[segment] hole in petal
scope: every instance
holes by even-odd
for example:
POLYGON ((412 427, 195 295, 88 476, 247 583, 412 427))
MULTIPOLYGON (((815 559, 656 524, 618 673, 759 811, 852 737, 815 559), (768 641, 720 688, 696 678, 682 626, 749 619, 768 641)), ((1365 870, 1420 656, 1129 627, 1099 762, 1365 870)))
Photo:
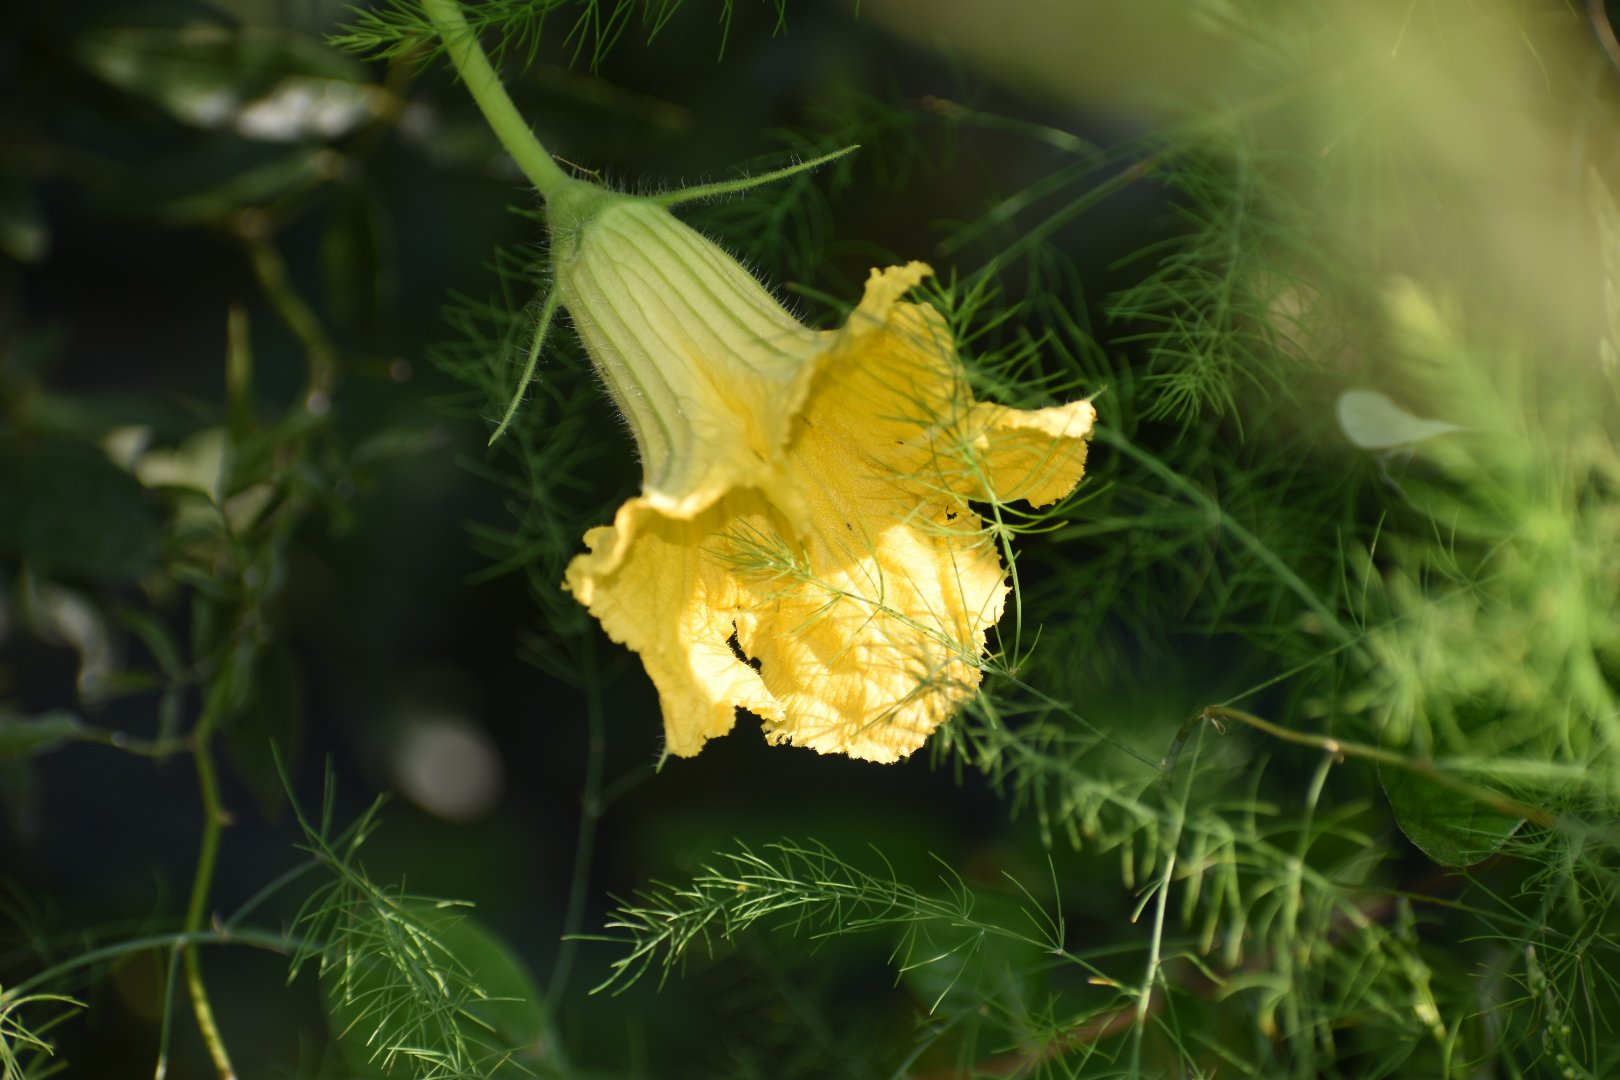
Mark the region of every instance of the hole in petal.
POLYGON ((734 622, 734 629, 727 642, 734 656, 757 672, 761 670, 762 666, 761 661, 757 658, 749 656, 742 648, 734 622))

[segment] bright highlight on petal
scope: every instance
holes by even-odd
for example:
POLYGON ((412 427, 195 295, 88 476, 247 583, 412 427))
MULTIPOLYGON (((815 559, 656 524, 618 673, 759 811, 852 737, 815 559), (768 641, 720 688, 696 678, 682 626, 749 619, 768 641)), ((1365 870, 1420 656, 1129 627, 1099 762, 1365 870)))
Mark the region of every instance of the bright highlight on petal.
POLYGON ((685 757, 733 727, 738 707, 762 718, 768 739, 885 763, 908 756, 978 688, 987 629, 1001 617, 1009 587, 999 551, 969 501, 1023 499, 1039 507, 1068 495, 1082 475, 1094 411, 1088 401, 1027 412, 974 401, 944 319, 933 308, 900 299, 931 272, 920 262, 873 272, 861 303, 839 331, 816 332, 803 327, 724 251, 649 202, 612 196, 558 245, 558 288, 599 370, 630 422, 644 461, 644 491, 584 538, 588 549, 568 566, 566 585, 615 639, 639 653, 661 697, 668 751, 685 757))

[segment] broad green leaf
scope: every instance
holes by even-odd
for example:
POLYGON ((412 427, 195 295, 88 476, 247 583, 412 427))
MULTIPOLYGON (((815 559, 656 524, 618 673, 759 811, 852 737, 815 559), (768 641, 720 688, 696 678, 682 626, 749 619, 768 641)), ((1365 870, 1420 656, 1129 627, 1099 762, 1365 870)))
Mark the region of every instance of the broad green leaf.
POLYGON ((25 757, 47 752, 54 749, 63 742, 76 738, 83 730, 83 724, 77 716, 65 711, 53 711, 33 716, 16 716, 0 712, 0 760, 25 757))
POLYGON ((464 909, 451 909, 439 931, 442 944, 473 974, 486 999, 468 1007, 472 1017, 489 1028, 491 1043, 511 1051, 517 1063, 531 1068, 542 1063, 547 1049, 549 1022, 543 998, 526 966, 503 941, 480 920, 467 914, 464 909))
POLYGON ((11 438, 0 439, 0 524, 0 557, 22 559, 46 574, 113 582, 133 581, 151 564, 157 552, 161 536, 159 515, 150 495, 132 475, 119 468, 97 447, 64 440, 11 438))
POLYGON ((1444 866, 1465 867, 1478 863, 1496 852, 1523 823, 1524 819, 1504 814, 1422 774, 1396 767, 1380 766, 1380 778, 1401 831, 1431 859, 1444 866))
MULTIPOLYGON (((541 995, 526 967, 503 942, 462 906, 440 908, 416 900, 404 903, 389 932, 408 935, 414 944, 431 939, 431 953, 439 959, 437 977, 425 981, 442 989, 444 996, 434 1001, 414 1000, 406 990, 406 981, 393 965, 377 953, 358 953, 341 968, 342 981, 328 974, 324 988, 329 1016, 344 1056, 357 1071, 366 1076, 400 1075, 397 1062, 393 1075, 383 1071, 385 1057, 392 1048, 403 1058, 418 1054, 437 1063, 458 1065, 466 1075, 505 1077, 532 1076, 546 1060, 550 1041, 548 1016, 541 995), (433 1009, 450 1010, 457 1035, 441 1046, 402 1042, 412 1018, 433 1009)), ((427 1026, 429 1031, 439 1028, 437 1018, 427 1026)))

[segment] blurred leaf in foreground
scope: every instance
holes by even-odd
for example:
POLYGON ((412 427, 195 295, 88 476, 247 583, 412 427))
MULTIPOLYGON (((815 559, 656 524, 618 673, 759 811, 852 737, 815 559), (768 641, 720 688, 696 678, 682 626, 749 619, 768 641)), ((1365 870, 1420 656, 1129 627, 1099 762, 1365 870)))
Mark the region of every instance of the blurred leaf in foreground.
POLYGON ((0 556, 20 559, 42 572, 107 582, 133 581, 149 566, 157 552, 161 533, 157 511, 142 485, 95 447, 64 440, 27 440, 15 437, 0 441, 0 556))
POLYGON ((1403 833, 1430 858, 1443 866, 1464 867, 1478 863, 1496 852, 1525 823, 1523 818, 1509 815, 1460 795, 1454 789, 1408 769, 1380 767, 1380 778, 1397 822, 1403 833))

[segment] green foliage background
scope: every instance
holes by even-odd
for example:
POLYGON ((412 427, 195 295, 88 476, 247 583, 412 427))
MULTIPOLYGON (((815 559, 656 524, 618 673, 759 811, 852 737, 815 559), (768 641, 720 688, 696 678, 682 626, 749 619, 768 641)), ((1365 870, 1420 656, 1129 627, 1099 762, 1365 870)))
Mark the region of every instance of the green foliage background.
POLYGON ((1620 54, 1603 4, 1381 0, 1329 9, 1267 0, 779 3, 490 0, 467 9, 540 136, 572 166, 642 191, 758 173, 859 143, 858 154, 683 214, 747 261, 811 323, 836 325, 871 265, 924 257, 980 395, 1023 406, 1094 394, 1101 417, 1085 486, 1047 513, 995 506, 1016 556, 1017 601, 987 657, 984 694, 910 762, 886 767, 768 747, 747 728, 658 770, 658 702, 640 670, 558 587, 564 564, 639 480, 628 440, 565 326, 553 329, 532 387, 518 386, 546 286, 543 215, 442 58, 414 3, 84 3, 13 12, 0 63, 0 1075, 737 1077, 1158 1076, 1611 1076, 1620 1068, 1614 908, 1620 761, 1620 146, 1620 54), (423 756, 472 768, 466 805, 435 804, 412 778, 423 756), (506 438, 486 448, 491 423, 520 390, 527 398, 506 438))

